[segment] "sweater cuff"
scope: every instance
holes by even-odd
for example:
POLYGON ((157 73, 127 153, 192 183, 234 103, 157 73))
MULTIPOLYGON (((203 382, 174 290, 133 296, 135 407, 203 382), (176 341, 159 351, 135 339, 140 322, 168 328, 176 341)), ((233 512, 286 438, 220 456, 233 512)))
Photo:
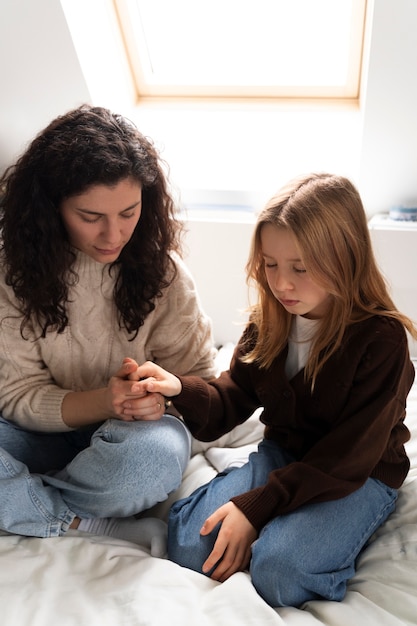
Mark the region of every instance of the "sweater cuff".
POLYGON ((52 432, 59 432, 72 431, 74 429, 66 425, 62 418, 62 403, 65 396, 72 391, 70 391, 54 387, 48 389, 41 400, 37 417, 39 427, 38 430, 52 432))
POLYGON ((181 383, 182 387, 180 394, 171 398, 175 405, 180 405, 185 410, 194 410, 196 406, 200 406, 208 401, 207 383, 198 376, 193 376, 191 375, 184 377, 180 375, 178 377, 181 383))
POLYGON ((260 531, 271 519, 277 515, 276 511, 277 507, 276 498, 273 493, 268 484, 266 486, 259 487, 237 496, 230 499, 242 512, 257 531, 260 531))

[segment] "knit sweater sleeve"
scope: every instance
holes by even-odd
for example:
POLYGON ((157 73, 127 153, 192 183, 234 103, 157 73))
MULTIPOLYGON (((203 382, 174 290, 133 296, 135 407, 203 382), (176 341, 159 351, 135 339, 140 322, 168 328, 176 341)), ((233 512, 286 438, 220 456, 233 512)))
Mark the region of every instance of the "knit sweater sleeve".
POLYGON ((33 428, 36 423, 36 430, 62 431, 72 430, 63 423, 61 415, 62 400, 69 391, 58 387, 42 358, 39 342, 35 338, 39 336, 40 329, 35 330, 29 323, 25 328, 23 337, 21 330, 21 315, 14 301, 12 290, 0 283, 0 384, 1 388, 0 399, 0 410, 5 418, 18 423, 23 427, 33 428))
POLYGON ((215 353, 211 320, 205 313, 202 307, 193 277, 179 257, 175 257, 176 276, 157 303, 154 312, 149 317, 149 321, 145 323, 144 331, 148 334, 145 357, 177 375, 190 375, 199 376, 206 380, 213 378, 216 374, 215 361, 215 353))

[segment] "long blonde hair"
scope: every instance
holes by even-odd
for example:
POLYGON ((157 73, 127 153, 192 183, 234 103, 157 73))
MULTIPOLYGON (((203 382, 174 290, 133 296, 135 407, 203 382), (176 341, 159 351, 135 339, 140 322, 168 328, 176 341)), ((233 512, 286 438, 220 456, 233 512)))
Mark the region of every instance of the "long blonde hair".
POLYGON ((365 211, 359 193, 351 182, 344 177, 323 173, 309 175, 292 180, 269 201, 259 216, 253 234, 249 259, 246 268, 248 285, 254 283, 258 294, 258 302, 250 308, 251 318, 257 328, 257 341, 244 358, 244 362, 257 362, 260 366, 267 369, 288 341, 293 315, 287 312, 272 294, 267 282, 261 244, 261 232, 264 225, 269 224, 288 230, 294 235, 302 255, 304 265, 314 282, 322 287, 330 294, 331 304, 326 315, 319 324, 305 369, 306 378, 311 379, 313 384, 321 367, 340 346, 347 326, 375 315, 385 316, 399 321, 417 339, 417 330, 409 318, 397 310, 388 292, 387 285, 378 267, 373 253, 365 211))

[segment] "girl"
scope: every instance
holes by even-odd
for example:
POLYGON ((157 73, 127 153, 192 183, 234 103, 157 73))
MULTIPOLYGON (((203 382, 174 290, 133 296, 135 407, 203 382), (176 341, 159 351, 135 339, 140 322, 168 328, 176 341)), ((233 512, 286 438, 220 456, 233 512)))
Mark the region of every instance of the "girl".
POLYGON ((264 439, 245 465, 226 471, 172 507, 168 532, 169 559, 221 581, 248 567, 257 592, 272 606, 298 606, 310 599, 342 600, 348 580, 354 575, 356 558, 371 536, 394 509, 398 491, 410 467, 403 445, 410 436, 404 423, 406 399, 414 378, 414 367, 410 361, 405 328, 416 338, 417 332, 411 321, 394 307, 372 253, 365 213, 358 192, 347 179, 327 174, 314 174, 293 181, 272 199, 257 219, 247 273, 257 286, 259 298, 233 356, 229 370, 208 383, 197 377, 174 376, 147 362, 134 373, 136 378, 148 377, 133 388, 172 397, 195 438, 213 440, 247 419, 257 407, 263 407, 264 439))
MULTIPOLYGON (((179 257, 181 229, 159 156, 150 142, 127 120, 104 109, 85 105, 57 118, 35 138, 21 158, 1 178, 2 203, 1 226, 0 323, 0 496, 0 528, 11 533, 42 537, 63 535, 71 528, 142 542, 147 541, 149 525, 128 518, 163 500, 179 485, 190 454, 190 437, 182 421, 166 413, 164 398, 158 393, 132 393, 131 364, 123 360, 129 355, 140 361, 150 359, 180 374, 195 374, 209 379, 214 373, 211 326, 200 307, 193 281, 179 257), (127 398, 132 408, 128 417, 122 407, 127 398), (148 421, 138 421, 144 412, 148 421)), ((164 530, 155 522, 155 532, 164 530)))

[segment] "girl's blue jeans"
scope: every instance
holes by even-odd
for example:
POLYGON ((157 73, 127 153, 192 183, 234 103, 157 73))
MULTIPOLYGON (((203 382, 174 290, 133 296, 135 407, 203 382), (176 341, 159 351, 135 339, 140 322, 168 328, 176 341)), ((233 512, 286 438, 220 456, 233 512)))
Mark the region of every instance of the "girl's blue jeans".
MULTIPOLYGON (((348 580, 354 575, 356 558, 370 537, 395 508, 398 491, 371 477, 361 488, 345 498, 327 502, 304 505, 294 512, 274 518, 264 526, 253 545, 250 572, 253 584, 260 595, 272 606, 299 606, 308 600, 321 599, 340 601, 345 595, 348 580)), ((204 521, 218 508, 234 496, 265 484, 269 473, 274 469, 285 466, 294 460, 273 442, 265 440, 258 446, 258 451, 251 454, 247 463, 239 468, 233 468, 215 477, 212 481, 196 490, 192 495, 175 503, 171 509, 168 528, 168 557, 175 562, 198 572, 202 572, 202 566, 212 549, 219 529, 202 538, 199 533, 204 521)))
POLYGON ((190 436, 183 423, 175 417, 164 415, 160 420, 127 422, 111 419, 101 425, 63 433, 43 433, 24 430, 0 417, 0 529, 15 534, 42 537, 58 536, 64 534, 76 516, 81 518, 104 517, 126 517, 142 511, 167 498, 168 494, 178 487, 190 456, 190 436))

